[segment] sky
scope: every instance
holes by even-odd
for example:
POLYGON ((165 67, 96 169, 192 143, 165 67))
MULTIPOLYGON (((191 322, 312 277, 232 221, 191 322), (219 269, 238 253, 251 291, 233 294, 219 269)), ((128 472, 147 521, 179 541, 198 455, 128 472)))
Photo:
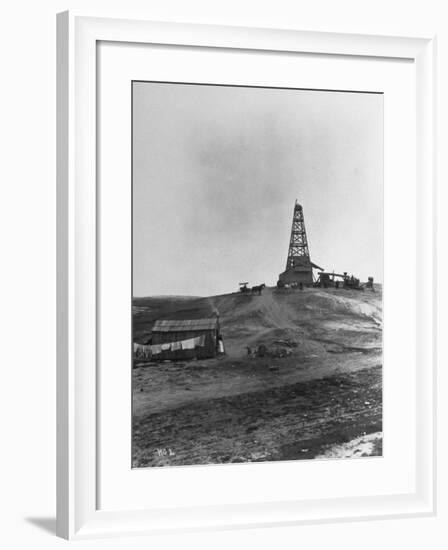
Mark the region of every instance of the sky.
POLYGON ((133 82, 133 296, 178 295, 210 296, 236 291, 239 283, 275 285, 279 275, 285 268, 295 199, 302 203, 311 260, 328 271, 352 273, 364 281, 371 275, 380 283, 383 277, 383 96, 379 94, 142 82, 133 82))

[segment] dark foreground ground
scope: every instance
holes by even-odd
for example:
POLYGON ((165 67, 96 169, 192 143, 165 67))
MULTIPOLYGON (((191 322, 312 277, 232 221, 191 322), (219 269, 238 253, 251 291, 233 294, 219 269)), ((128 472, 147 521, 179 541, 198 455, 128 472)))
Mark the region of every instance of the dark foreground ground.
POLYGON ((139 363, 133 370, 133 467, 228 463, 320 458, 374 456, 382 455, 381 288, 374 293, 339 290, 308 289, 281 293, 268 288, 262 296, 227 295, 210 298, 147 298, 134 301, 134 340, 143 343, 148 336, 155 319, 173 316, 188 318, 204 315, 215 307, 219 310, 227 356, 223 358, 179 363, 139 363), (255 347, 262 343, 273 352, 273 357, 251 358, 246 355, 246 346, 255 347), (288 349, 286 358, 274 356, 283 350, 288 349))

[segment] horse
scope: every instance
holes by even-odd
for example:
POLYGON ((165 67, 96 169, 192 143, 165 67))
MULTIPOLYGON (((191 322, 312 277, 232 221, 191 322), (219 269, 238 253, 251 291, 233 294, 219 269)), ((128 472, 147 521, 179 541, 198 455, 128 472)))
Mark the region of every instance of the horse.
POLYGON ((263 288, 265 288, 265 283, 262 284, 258 285, 252 287, 251 290, 253 294, 257 293, 255 294, 261 295, 262 293, 263 288))

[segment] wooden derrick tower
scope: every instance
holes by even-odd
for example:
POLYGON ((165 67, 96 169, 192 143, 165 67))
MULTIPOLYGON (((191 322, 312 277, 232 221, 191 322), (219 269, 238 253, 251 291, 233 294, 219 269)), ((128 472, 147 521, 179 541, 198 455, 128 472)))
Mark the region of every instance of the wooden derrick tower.
POLYGON ((308 246, 302 206, 296 201, 293 216, 289 248, 286 265, 286 269, 292 268, 296 265, 310 263, 310 258, 308 246))
POLYGON ((291 232, 285 271, 279 275, 278 286, 301 284, 305 286, 309 286, 313 284, 313 267, 322 271, 322 268, 311 262, 302 206, 296 200, 294 208, 291 232))

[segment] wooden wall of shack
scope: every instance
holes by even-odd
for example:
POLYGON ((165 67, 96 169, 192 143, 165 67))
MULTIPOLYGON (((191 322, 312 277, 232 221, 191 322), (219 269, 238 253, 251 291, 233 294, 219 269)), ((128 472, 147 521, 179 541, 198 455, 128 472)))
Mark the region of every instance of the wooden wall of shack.
POLYGON ((279 275, 279 281, 284 284, 301 283, 306 286, 311 286, 313 283, 313 276, 312 267, 289 268, 285 271, 279 275))
POLYGON ((199 359, 214 358, 217 354, 217 344, 218 330, 196 330, 169 332, 152 332, 152 344, 161 344, 175 342, 197 337, 202 335, 206 336, 204 346, 197 347, 194 349, 190 349, 171 351, 163 351, 152 358, 155 360, 180 360, 197 358, 199 359))

